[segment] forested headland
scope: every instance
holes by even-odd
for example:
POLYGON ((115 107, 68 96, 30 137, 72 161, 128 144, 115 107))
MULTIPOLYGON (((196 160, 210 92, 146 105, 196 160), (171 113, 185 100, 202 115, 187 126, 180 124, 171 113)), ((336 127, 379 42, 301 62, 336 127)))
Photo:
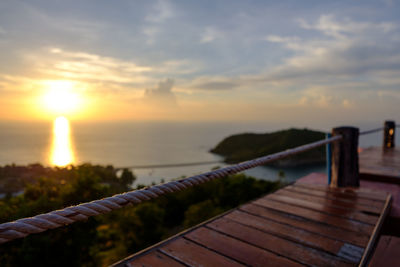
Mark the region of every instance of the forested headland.
MULTIPOLYGON (((229 136, 220 142, 211 152, 223 156, 226 163, 236 163, 279 152, 299 146, 324 139, 326 135, 322 132, 305 129, 296 129, 292 128, 292 129, 276 131, 277 132, 259 134, 253 133, 246 133, 229 136)), ((293 167, 303 165, 321 164, 325 162, 325 147, 320 147, 306 152, 299 155, 294 155, 284 159, 270 163, 271 166, 288 167, 293 167)))

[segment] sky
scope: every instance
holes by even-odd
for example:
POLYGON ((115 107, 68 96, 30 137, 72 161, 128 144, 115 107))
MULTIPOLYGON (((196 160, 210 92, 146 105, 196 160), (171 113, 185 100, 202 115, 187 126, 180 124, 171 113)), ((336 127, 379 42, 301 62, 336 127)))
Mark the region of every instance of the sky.
POLYGON ((0 5, 0 120, 48 120, 62 113, 75 120, 116 121, 134 120, 265 121, 288 123, 299 121, 309 122, 350 123, 398 119, 400 112, 400 2, 395 0, 369 1, 365 0, 341 1, 174 1, 170 0, 148 1, 94 1, 40 1, 1 0, 0 5), (59 99, 49 97, 57 93, 59 99))

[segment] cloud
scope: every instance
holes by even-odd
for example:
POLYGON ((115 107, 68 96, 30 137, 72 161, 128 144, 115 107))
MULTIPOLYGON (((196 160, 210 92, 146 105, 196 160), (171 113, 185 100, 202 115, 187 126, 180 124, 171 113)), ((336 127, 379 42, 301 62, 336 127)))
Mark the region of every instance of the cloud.
POLYGON ((0 36, 5 35, 7 33, 5 29, 4 28, 0 26, 0 36))
POLYGON ((100 83, 117 84, 129 86, 146 84, 149 80, 148 73, 154 70, 149 66, 141 66, 132 62, 115 58, 109 57, 83 52, 77 52, 65 51, 59 48, 52 48, 44 55, 41 53, 30 54, 26 55, 26 59, 32 63, 37 71, 44 76, 49 76, 55 79, 66 79, 75 80, 83 82, 100 83))
POLYGON ((297 37, 283 37, 275 35, 269 35, 264 39, 267 41, 275 43, 291 43, 298 42, 300 39, 297 37))
POLYGON ((189 89, 193 89, 207 91, 213 91, 230 90, 240 85, 240 81, 236 79, 233 79, 228 77, 224 77, 202 76, 204 77, 199 77, 193 80, 185 86, 189 89))
POLYGON ((145 104, 156 105, 166 107, 173 107, 177 106, 176 98, 174 92, 173 94, 172 89, 174 85, 174 80, 170 79, 165 79, 167 80, 161 81, 159 82, 157 87, 152 89, 147 89, 145 90, 143 99, 145 103, 145 104))
POLYGON ((382 1, 385 5, 389 7, 393 7, 395 4, 395 0, 382 0, 382 1))
POLYGON ((330 107, 336 102, 333 96, 328 93, 324 88, 318 87, 314 87, 308 89, 301 92, 302 96, 299 101, 300 106, 312 106, 322 108, 326 108, 330 107))
POLYGON ((157 23, 161 23, 168 19, 173 17, 174 13, 173 9, 171 5, 168 1, 164 0, 158 0, 156 4, 154 5, 153 10, 151 13, 146 16, 145 20, 150 22, 157 23))
POLYGON ((36 83, 36 81, 27 77, 15 75, 1 74, 0 72, 0 92, 2 95, 7 94, 25 94, 33 89, 31 88, 34 87, 36 83))
POLYGON ((383 90, 378 90, 377 93, 377 95, 381 98, 385 97, 394 99, 399 100, 400 98, 400 93, 399 91, 383 90))
POLYGON ((350 108, 355 105, 351 102, 351 101, 347 99, 343 99, 342 104, 344 108, 350 108))
POLYGON ((166 0, 158 0, 156 4, 153 6, 152 10, 145 18, 145 22, 147 22, 142 29, 143 34, 146 36, 146 44, 151 45, 155 44, 158 35, 162 34, 163 30, 162 29, 167 20, 172 18, 175 16, 175 12, 170 3, 166 0))
POLYGON ((290 81, 294 83, 301 81, 306 83, 318 81, 333 82, 340 82, 344 79, 353 79, 367 75, 364 79, 378 79, 382 72, 389 71, 397 77, 400 73, 400 43, 398 26, 389 22, 375 23, 355 22, 348 19, 339 21, 333 15, 323 15, 313 24, 300 19, 300 26, 305 29, 318 31, 321 35, 306 39, 295 36, 267 36, 267 41, 283 45, 287 49, 295 53, 285 59, 282 64, 270 69, 257 78, 266 82, 281 81, 290 81))
POLYGON ((165 74, 178 75, 193 74, 197 72, 203 68, 204 67, 204 63, 196 60, 182 59, 175 59, 173 60, 169 60, 165 61, 158 65, 154 69, 154 71, 165 74))
POLYGON ((42 82, 49 80, 68 80, 79 86, 78 90, 96 98, 106 98, 112 101, 135 102, 147 102, 147 104, 166 104, 172 106, 176 106, 176 99, 172 89, 174 82, 173 80, 168 80, 161 82, 157 88, 145 90, 161 77, 170 76, 189 75, 198 70, 202 65, 188 60, 169 60, 162 62, 155 63, 151 66, 147 65, 140 65, 132 61, 91 53, 79 51, 69 51, 56 47, 27 52, 20 56, 30 71, 26 73, 22 72, 17 74, 0 73, 0 93, 2 96, 9 95, 18 95, 26 93, 33 94, 39 94, 44 88, 42 82))
POLYGON ((203 33, 201 37, 200 43, 209 43, 214 41, 219 38, 223 37, 223 33, 215 28, 216 27, 207 27, 203 33))
POLYGON ((341 21, 336 20, 335 16, 330 14, 328 15, 321 15, 319 19, 315 24, 311 24, 302 19, 298 20, 301 27, 305 29, 317 30, 323 33, 328 36, 331 36, 337 38, 343 38, 347 37, 351 34, 355 34, 359 35, 362 33, 367 34, 371 31, 375 32, 378 31, 383 31, 385 34, 397 28, 393 23, 384 22, 380 23, 358 22, 353 21, 349 19, 345 19, 341 21))

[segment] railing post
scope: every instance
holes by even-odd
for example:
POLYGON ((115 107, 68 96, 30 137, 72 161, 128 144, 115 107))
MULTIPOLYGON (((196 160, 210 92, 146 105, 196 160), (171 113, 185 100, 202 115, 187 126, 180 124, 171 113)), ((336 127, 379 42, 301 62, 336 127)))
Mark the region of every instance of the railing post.
POLYGON ((336 187, 359 187, 359 172, 358 149, 358 145, 359 129, 352 127, 339 127, 332 130, 332 136, 342 135, 342 140, 333 143, 332 152, 331 182, 329 186, 336 187))
MULTIPOLYGON (((326 144, 326 170, 328 178, 328 185, 332 184, 331 183, 331 177, 332 171, 331 173, 332 157, 332 147, 331 143, 327 143, 329 144, 326 144)), ((331 133, 326 133, 326 139, 328 139, 332 136, 331 133)))
POLYGON ((383 147, 386 148, 394 148, 395 146, 395 131, 396 125, 394 121, 385 121, 384 126, 383 143, 383 147))

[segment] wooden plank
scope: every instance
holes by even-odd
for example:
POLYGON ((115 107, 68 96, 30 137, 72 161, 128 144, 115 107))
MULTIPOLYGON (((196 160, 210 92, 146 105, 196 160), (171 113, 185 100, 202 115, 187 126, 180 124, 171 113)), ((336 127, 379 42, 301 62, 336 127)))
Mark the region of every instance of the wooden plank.
POLYGON ((276 194, 272 194, 265 198, 295 206, 303 207, 309 209, 321 212, 338 217, 350 219, 356 221, 367 224, 374 225, 378 220, 378 216, 368 215, 369 214, 364 214, 355 210, 351 210, 340 207, 335 207, 317 202, 312 202, 302 199, 294 197, 296 196, 291 196, 276 194))
POLYGON ((377 200, 384 202, 387 195, 387 193, 385 192, 370 189, 370 188, 359 187, 357 188, 341 188, 329 187, 322 185, 306 183, 296 183, 295 186, 306 186, 317 190, 330 191, 335 191, 353 195, 355 193, 358 197, 370 199, 377 200))
POLYGON ((389 194, 385 203, 385 206, 379 218, 379 220, 375 226, 374 229, 373 233, 372 233, 369 241, 359 265, 360 266, 362 267, 367 265, 369 260, 370 260, 370 256, 378 238, 381 228, 383 225, 384 221, 390 210, 391 203, 392 199, 391 195, 389 194))
POLYGON ((382 149, 382 147, 373 147, 364 149, 360 152, 359 156, 360 160, 360 173, 364 177, 373 180, 381 181, 383 179, 386 181, 393 183, 400 183, 400 151, 398 148, 386 149, 382 149))
POLYGON ((126 266, 131 267, 149 267, 166 266, 181 267, 186 265, 182 264, 175 260, 157 251, 153 251, 151 252, 143 255, 132 260, 128 262, 126 262, 126 266))
POLYGON ((345 242, 335 239, 326 237, 312 232, 306 231, 300 228, 296 228, 290 225, 284 224, 279 223, 274 221, 237 210, 224 216, 225 219, 228 219, 259 230, 297 242, 310 247, 326 251, 331 253, 337 255, 341 248, 345 243, 345 242))
MULTIPOLYGON (((351 266, 353 265, 341 258, 329 254, 320 250, 313 249, 291 241, 269 234, 224 218, 208 223, 206 226, 235 238, 283 256, 306 265, 323 266, 351 266)), ((354 263, 358 263, 362 255, 360 253, 360 257, 354 263)))
POLYGON ((367 212, 373 214, 380 214, 381 209, 378 208, 373 206, 361 205, 359 203, 352 201, 343 201, 339 199, 326 198, 318 196, 310 195, 303 192, 301 192, 284 188, 274 193, 288 196, 292 196, 298 198, 310 201, 316 203, 322 203, 325 205, 329 205, 335 207, 341 207, 347 209, 353 210, 357 210, 363 212, 367 212))
POLYGON ((332 225, 322 224, 316 221, 309 220, 305 218, 300 217, 291 215, 281 211, 277 211, 273 210, 263 207, 252 204, 247 204, 240 207, 239 209, 254 215, 288 225, 295 228, 298 228, 333 239, 335 239, 358 246, 363 247, 367 245, 369 239, 368 235, 336 227, 332 225))
POLYGON ((232 260, 212 251, 198 245, 186 239, 182 238, 177 239, 168 243, 164 246, 159 249, 159 250, 168 255, 182 262, 191 266, 213 266, 217 267, 222 266, 244 266, 244 265, 232 260))
POLYGON ((355 221, 349 220, 335 216, 301 207, 294 206, 264 198, 260 198, 252 203, 254 204, 292 214, 312 220, 319 222, 336 226, 340 228, 346 229, 351 231, 363 233, 369 235, 373 230, 373 226, 355 221))
POLYGON ((393 236, 381 236, 379 242, 372 258, 368 266, 372 267, 393 266, 400 266, 400 259, 399 255, 400 247, 400 238, 393 236))
POLYGON ((388 177, 392 177, 396 178, 394 180, 400 179, 400 175, 398 170, 399 168, 393 166, 388 167, 384 165, 386 164, 380 164, 380 166, 373 166, 372 163, 364 162, 365 164, 369 164, 369 165, 361 167, 360 170, 360 174, 372 174, 378 176, 388 177))
POLYGON ((370 190, 367 192, 362 190, 358 188, 341 188, 329 187, 320 185, 316 185, 307 183, 297 183, 293 185, 296 187, 305 187, 311 189, 318 190, 326 192, 334 192, 340 194, 344 194, 339 196, 344 197, 344 196, 351 197, 352 197, 357 199, 362 198, 368 199, 376 201, 380 201, 384 203, 387 195, 383 193, 380 193, 374 192, 370 190))
POLYGON ((291 190, 316 196, 333 199, 341 199, 342 201, 355 202, 361 205, 367 205, 375 207, 381 209, 383 208, 384 204, 383 202, 372 200, 360 198, 355 198, 351 196, 336 193, 336 192, 331 191, 327 191, 313 190, 309 188, 297 186, 290 186, 286 187, 287 190, 291 190))
POLYGON ((280 267, 281 266, 302 266, 300 264, 257 247, 231 237, 225 235, 204 227, 201 227, 185 235, 184 237, 199 244, 235 260, 247 265, 256 266, 263 266, 267 265, 280 267))

